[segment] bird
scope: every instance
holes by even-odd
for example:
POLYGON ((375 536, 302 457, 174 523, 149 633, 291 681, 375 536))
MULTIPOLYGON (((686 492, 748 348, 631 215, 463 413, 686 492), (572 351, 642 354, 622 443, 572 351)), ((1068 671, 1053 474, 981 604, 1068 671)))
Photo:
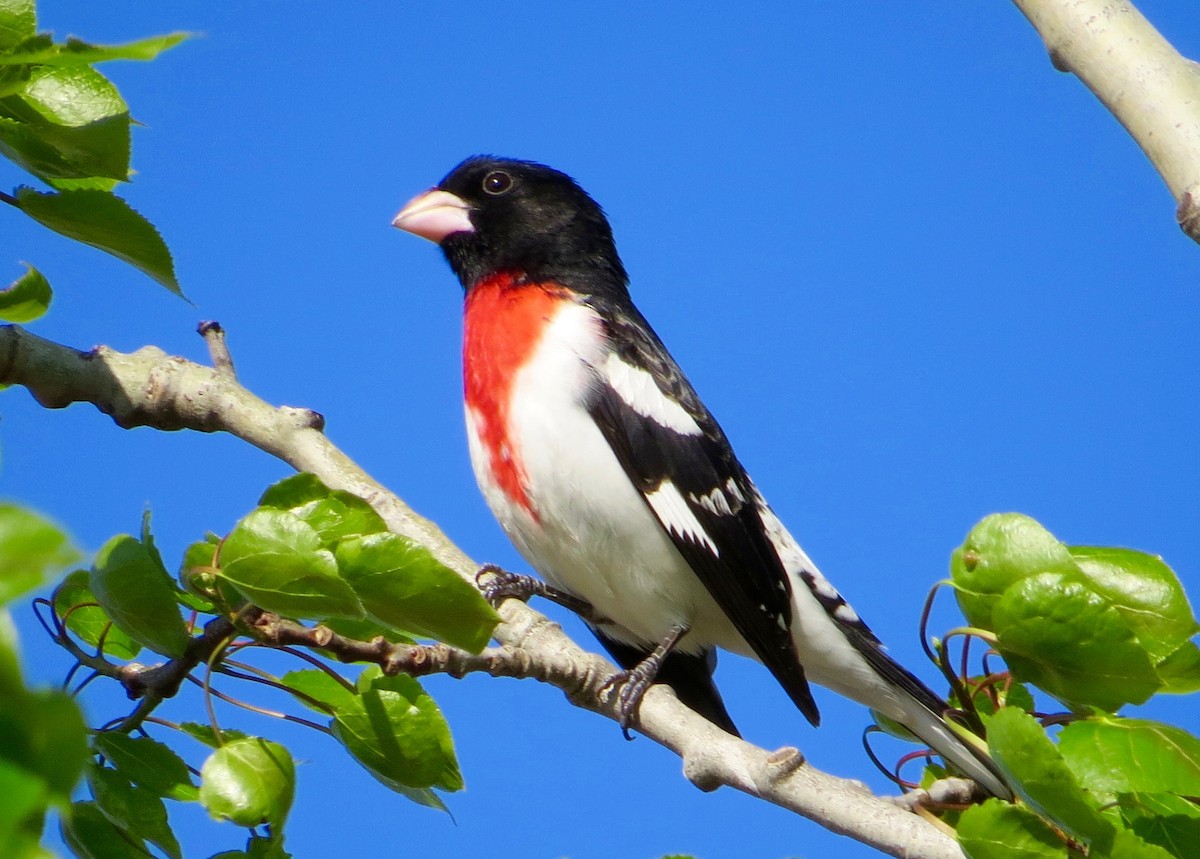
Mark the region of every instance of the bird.
POLYGON ((576 608, 623 671, 612 680, 627 737, 643 692, 653 681, 668 684, 683 703, 734 736, 739 733, 713 681, 718 649, 747 656, 764 664, 809 723, 821 721, 810 681, 849 697, 903 725, 991 796, 1013 796, 991 757, 947 726, 947 703, 886 653, 881 642, 782 525, 737 458, 728 438, 631 298, 628 276, 603 209, 571 176, 537 162, 478 154, 459 163, 436 186, 410 200, 392 220, 395 227, 438 244, 464 291, 463 356, 464 402, 470 458, 480 490, 500 526, 543 581, 514 577, 491 596, 541 593, 576 608))

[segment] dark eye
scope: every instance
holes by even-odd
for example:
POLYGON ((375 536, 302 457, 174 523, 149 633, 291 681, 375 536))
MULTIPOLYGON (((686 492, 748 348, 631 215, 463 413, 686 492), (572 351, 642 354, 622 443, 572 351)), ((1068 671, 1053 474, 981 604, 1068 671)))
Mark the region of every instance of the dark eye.
POLYGON ((488 173, 484 178, 482 183, 482 187, 485 192, 491 195, 501 195, 510 190, 513 184, 513 177, 508 173, 500 170, 496 170, 488 173))

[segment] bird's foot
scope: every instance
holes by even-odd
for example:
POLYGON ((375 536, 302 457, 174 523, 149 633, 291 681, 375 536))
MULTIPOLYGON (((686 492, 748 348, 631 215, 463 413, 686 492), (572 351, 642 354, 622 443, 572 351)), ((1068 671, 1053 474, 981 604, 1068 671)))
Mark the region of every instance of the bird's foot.
POLYGON ((615 693, 617 716, 623 734, 628 741, 633 739, 630 730, 644 695, 655 682, 664 661, 687 632, 689 627, 680 625, 672 628, 666 638, 645 658, 631 669, 618 672, 608 679, 598 690, 598 697, 603 701, 615 693))
POLYGON ((590 603, 575 596, 555 588, 532 576, 509 572, 494 564, 485 564, 476 572, 475 581, 486 599, 494 608, 510 597, 526 603, 533 596, 541 597, 564 607, 595 625, 609 623, 608 619, 597 613, 590 603))
POLYGON ((505 600, 510 598, 525 602, 538 593, 543 584, 531 576, 509 572, 494 564, 484 564, 477 571, 475 577, 476 584, 489 604, 496 607, 505 600))
POLYGON ((633 737, 630 730, 643 697, 654 682, 661 664, 661 659, 655 659, 653 654, 631 669, 622 671, 611 676, 599 689, 598 696, 602 701, 614 694, 616 701, 617 719, 626 740, 632 741, 633 737))

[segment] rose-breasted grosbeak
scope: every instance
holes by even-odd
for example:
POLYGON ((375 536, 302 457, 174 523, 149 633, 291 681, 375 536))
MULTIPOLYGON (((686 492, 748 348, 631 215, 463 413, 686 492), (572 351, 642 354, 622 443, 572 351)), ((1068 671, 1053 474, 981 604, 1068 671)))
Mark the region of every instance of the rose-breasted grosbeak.
POLYGON ((395 217, 394 226, 438 243, 465 290, 464 359, 465 405, 471 460, 485 500, 516 547, 551 586, 590 605, 589 625, 626 672, 620 681, 626 728, 649 680, 668 683, 684 702, 727 731, 737 732, 712 681, 717 647, 758 659, 770 670, 810 723, 820 720, 808 679, 856 700, 901 723, 994 795, 1012 795, 988 758, 954 735, 943 718, 947 704, 885 653, 879 641, 784 528, 741 466, 721 429, 629 296, 626 274, 602 209, 567 175, 536 163, 479 156, 461 163, 435 188, 415 198, 395 217))

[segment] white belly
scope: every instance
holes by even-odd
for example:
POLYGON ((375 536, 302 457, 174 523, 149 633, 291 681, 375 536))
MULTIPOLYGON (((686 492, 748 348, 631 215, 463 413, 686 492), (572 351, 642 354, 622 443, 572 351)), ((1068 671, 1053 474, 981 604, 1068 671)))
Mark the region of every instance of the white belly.
POLYGON ((481 442, 481 415, 467 409, 467 425, 472 461, 480 488, 498 521, 525 558, 549 584, 577 595, 615 623, 604 631, 616 639, 642 646, 658 644, 678 624, 692 629, 679 646, 690 653, 715 645, 747 655, 751 652, 673 544, 631 481, 577 396, 605 356, 595 313, 582 305, 567 305, 557 314, 531 360, 515 380, 507 434, 520 454, 531 512, 512 500, 498 485, 481 442), (581 355, 580 344, 592 345, 581 355))

